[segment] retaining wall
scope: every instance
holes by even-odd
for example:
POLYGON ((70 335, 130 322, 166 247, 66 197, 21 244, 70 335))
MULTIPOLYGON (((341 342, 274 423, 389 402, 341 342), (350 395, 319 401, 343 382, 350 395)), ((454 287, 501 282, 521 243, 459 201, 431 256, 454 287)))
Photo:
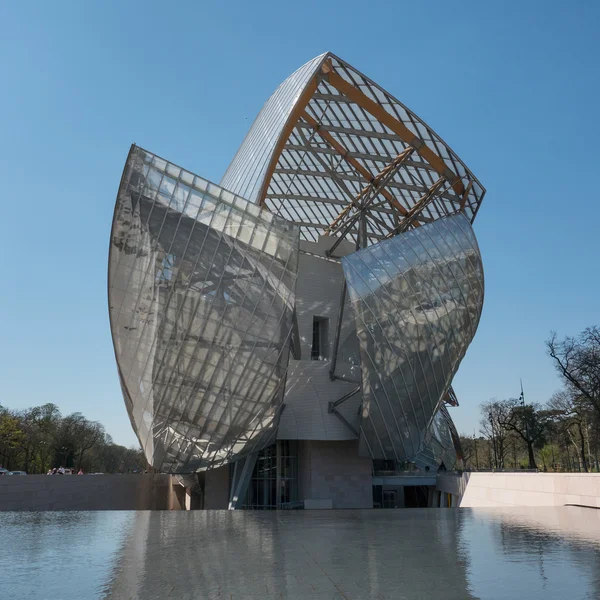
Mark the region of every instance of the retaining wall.
POLYGON ((183 508, 173 485, 175 482, 170 475, 158 474, 141 474, 139 475, 54 475, 0 476, 0 511, 63 511, 86 510, 176 510, 183 508))
POLYGON ((458 507, 528 506, 553 506, 576 505, 595 507, 600 507, 600 474, 594 473, 583 474, 573 473, 474 473, 453 474, 438 474, 436 490, 457 496, 458 507))

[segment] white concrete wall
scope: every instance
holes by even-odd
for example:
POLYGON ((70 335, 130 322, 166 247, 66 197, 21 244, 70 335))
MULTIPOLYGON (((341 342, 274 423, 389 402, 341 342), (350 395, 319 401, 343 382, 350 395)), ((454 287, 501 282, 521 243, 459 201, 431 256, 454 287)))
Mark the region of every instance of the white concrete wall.
MULTIPOLYGON (((282 414, 278 431, 278 439, 299 440, 343 440, 356 439, 356 434, 335 415, 327 413, 329 402, 334 402, 357 387, 358 385, 341 381, 331 381, 329 376, 330 362, 305 360, 299 361, 290 360, 286 385, 285 409, 282 414)), ((359 423, 359 408, 362 394, 358 393, 337 407, 339 411, 358 431, 359 423)))
POLYGON ((563 506, 569 504, 596 507, 600 507, 600 474, 556 473, 520 473, 464 473, 461 478, 450 474, 438 475, 437 486, 438 490, 458 495, 460 507, 528 506, 563 506))
MULTIPOLYGON (((315 255, 324 256, 325 250, 330 247, 335 239, 322 236, 318 243, 302 242, 302 248, 312 254, 300 254, 298 276, 296 288, 296 304, 301 350, 301 360, 290 359, 284 400, 286 407, 281 416, 277 439, 347 440, 356 439, 356 435, 335 415, 328 413, 328 403, 333 402, 354 389, 357 384, 337 380, 331 381, 329 377, 332 353, 335 339, 343 275, 342 266, 338 263, 315 255), (329 353, 324 361, 311 360, 313 321, 315 316, 329 319, 329 353)), ((336 373, 360 382, 359 350, 352 308, 346 300, 336 373)), ((359 393, 337 408, 358 430, 359 422, 358 408, 361 398, 359 393)), ((344 251, 352 251, 353 247, 346 244, 344 251)), ((342 254, 342 244, 335 254, 342 254)))

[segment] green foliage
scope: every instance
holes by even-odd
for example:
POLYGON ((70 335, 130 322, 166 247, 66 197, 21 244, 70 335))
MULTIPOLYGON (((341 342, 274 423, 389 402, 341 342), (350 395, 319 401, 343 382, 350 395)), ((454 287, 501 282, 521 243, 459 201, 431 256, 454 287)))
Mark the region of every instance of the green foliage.
POLYGON ((12 411, 0 405, 0 465, 12 470, 23 470, 29 473, 45 473, 50 468, 63 466, 77 469, 81 468, 86 472, 98 472, 111 473, 140 471, 146 469, 146 463, 141 450, 115 445, 100 423, 87 420, 80 412, 63 417, 56 405, 49 403, 22 411, 12 411))

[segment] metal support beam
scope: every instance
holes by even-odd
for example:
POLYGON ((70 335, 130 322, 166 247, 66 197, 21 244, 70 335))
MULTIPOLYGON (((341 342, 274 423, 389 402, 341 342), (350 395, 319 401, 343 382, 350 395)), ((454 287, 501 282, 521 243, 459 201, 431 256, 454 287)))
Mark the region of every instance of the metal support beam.
POLYGON ((331 381, 336 380, 335 372, 340 339, 343 316, 344 307, 347 289, 347 283, 344 276, 341 293, 335 338, 330 370, 329 374, 331 381))
POLYGON ((350 431, 356 435, 356 437, 359 437, 359 431, 351 424, 349 422, 340 412, 334 409, 332 413, 346 425, 350 431))
POLYGON ((357 387, 346 394, 334 402, 328 402, 328 411, 330 414, 334 412, 337 407, 338 406, 346 401, 361 391, 361 386, 357 386, 357 387))
POLYGON ((258 458, 258 453, 255 452, 239 460, 234 463, 234 471, 231 484, 230 497, 228 508, 230 510, 238 509, 242 504, 246 495, 248 485, 258 458))
POLYGON ((351 379, 341 376, 333 375, 333 379, 346 382, 347 383, 353 383, 356 385, 362 385, 360 381, 352 379, 351 379))
POLYGON ((358 220, 359 220, 359 230, 358 241, 360 248, 366 248, 367 244, 367 224, 365 210, 361 210, 358 220))
POLYGON ((328 413, 333 414, 343 422, 358 438, 359 432, 337 409, 338 406, 346 401, 361 391, 362 387, 358 385, 358 387, 346 394, 336 401, 328 403, 328 413))

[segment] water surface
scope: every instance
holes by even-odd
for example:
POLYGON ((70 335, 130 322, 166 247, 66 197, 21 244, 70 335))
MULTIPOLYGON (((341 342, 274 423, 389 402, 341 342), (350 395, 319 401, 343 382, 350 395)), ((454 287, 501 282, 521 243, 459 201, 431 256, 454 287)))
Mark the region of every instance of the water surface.
POLYGON ((600 510, 571 507, 523 509, 433 509, 257 512, 245 511, 144 512, 0 513, 0 551, 5 559, 0 598, 64 600, 97 599, 183 600, 298 599, 394 600, 403 599, 497 599, 514 598, 571 600, 600 598, 600 510))

